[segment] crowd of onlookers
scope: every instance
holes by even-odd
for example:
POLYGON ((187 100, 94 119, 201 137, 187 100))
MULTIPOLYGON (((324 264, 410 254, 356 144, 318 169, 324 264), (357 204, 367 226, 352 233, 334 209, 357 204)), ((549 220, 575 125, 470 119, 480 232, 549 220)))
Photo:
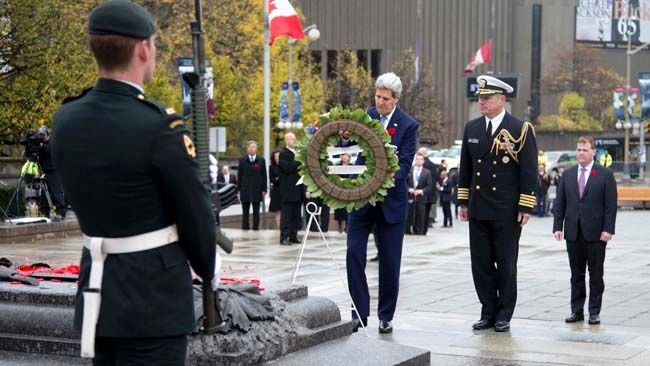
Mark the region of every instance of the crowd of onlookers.
MULTIPOLYGON (((214 188, 220 188, 228 184, 236 185, 242 208, 242 221, 241 228, 245 230, 260 230, 260 207, 268 193, 270 197, 268 211, 274 213, 275 227, 281 231, 280 240, 281 244, 299 243, 296 232, 307 227, 308 216, 305 209, 308 202, 314 202, 320 210, 320 215, 316 219, 323 233, 329 231, 330 210, 321 199, 312 197, 303 185, 295 185, 299 178, 298 169, 299 163, 295 161, 295 135, 289 132, 285 136, 285 147, 272 150, 268 173, 269 188, 267 184, 267 166, 264 158, 257 155, 257 144, 254 140, 247 143, 247 154, 240 159, 235 174, 231 171, 229 166, 225 165, 218 171, 213 171, 212 177, 214 188), (250 218, 251 207, 253 219, 251 227, 250 218)), ((407 181, 408 185, 409 205, 406 234, 423 235, 438 221, 437 212, 438 204, 442 208, 443 216, 441 226, 445 228, 453 228, 453 219, 458 217, 458 208, 456 198, 456 192, 458 181, 455 171, 449 172, 444 160, 439 164, 435 164, 428 158, 429 150, 422 146, 417 152, 407 181), (452 214, 451 204, 455 205, 455 214, 452 214)), ((339 233, 347 232, 347 209, 340 208, 333 210, 334 222, 339 233)), ((339 155, 337 165, 348 165, 355 164, 354 158, 348 153, 339 155)), ((308 229, 317 232, 317 225, 314 221, 308 229)), ((350 176, 341 175, 342 179, 350 176)))
MULTIPOLYGON (((285 148, 275 148, 272 152, 268 171, 270 187, 266 186, 267 172, 264 158, 257 156, 257 145, 255 141, 249 141, 247 145, 247 154, 239 160, 236 173, 231 172, 229 166, 224 165, 213 178, 216 188, 231 184, 236 185, 242 207, 242 229, 260 230, 260 206, 267 194, 271 194, 268 211, 274 213, 276 228, 281 230, 281 242, 285 244, 298 243, 297 231, 305 228, 308 218, 305 208, 307 203, 314 202, 320 209, 320 215, 316 218, 323 232, 329 231, 330 209, 320 199, 311 197, 304 187, 295 183, 299 180, 298 168, 299 164, 295 160, 295 135, 289 132, 285 137, 285 148), (250 213, 252 207, 252 228, 250 224, 250 213)), ((420 147, 415 156, 412 167, 407 179, 409 203, 406 234, 425 235, 439 219, 437 213, 439 204, 444 215, 440 223, 442 228, 452 228, 454 219, 458 219, 458 203, 456 197, 458 178, 456 169, 448 170, 444 160, 439 164, 434 163, 428 158, 429 150, 425 147, 420 147)), ((548 173, 546 167, 545 154, 541 150, 538 156, 537 203, 534 212, 538 217, 552 216, 557 187, 565 169, 562 165, 548 173)), ((337 232, 347 232, 347 209, 335 209, 333 213, 337 232)), ((356 163, 350 154, 341 154, 338 165, 348 165, 356 163)), ((317 231, 316 222, 308 230, 317 231)))

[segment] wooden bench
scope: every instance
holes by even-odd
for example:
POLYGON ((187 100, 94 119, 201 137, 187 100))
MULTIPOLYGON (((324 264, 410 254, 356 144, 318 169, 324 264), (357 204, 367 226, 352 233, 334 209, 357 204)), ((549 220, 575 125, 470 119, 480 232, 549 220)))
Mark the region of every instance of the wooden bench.
POLYGON ((619 207, 622 202, 642 202, 644 210, 646 207, 646 203, 650 201, 650 187, 626 187, 618 186, 617 189, 619 207))

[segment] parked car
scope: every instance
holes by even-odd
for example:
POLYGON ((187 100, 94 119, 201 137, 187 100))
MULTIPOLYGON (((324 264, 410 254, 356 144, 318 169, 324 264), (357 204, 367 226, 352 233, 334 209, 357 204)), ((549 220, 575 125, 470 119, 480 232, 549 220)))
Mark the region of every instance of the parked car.
POLYGON ((457 169, 460 161, 461 147, 458 140, 456 145, 453 146, 448 149, 441 150, 433 156, 430 155, 430 159, 434 164, 440 165, 443 159, 447 165, 450 175, 453 175, 457 169))
POLYGON ((546 167, 547 174, 554 176, 557 172, 559 167, 561 166, 565 169, 577 165, 576 151, 567 150, 565 151, 547 151, 546 154, 547 158, 546 167))

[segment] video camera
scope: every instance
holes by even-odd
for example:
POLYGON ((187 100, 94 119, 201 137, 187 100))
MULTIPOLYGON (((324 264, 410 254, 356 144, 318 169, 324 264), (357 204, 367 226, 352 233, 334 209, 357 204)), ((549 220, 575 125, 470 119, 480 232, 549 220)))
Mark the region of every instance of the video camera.
POLYGON ((46 137, 46 133, 40 130, 36 131, 31 131, 29 132, 19 140, 20 144, 25 146, 25 156, 28 160, 36 162, 39 160, 39 154, 44 144, 46 137))

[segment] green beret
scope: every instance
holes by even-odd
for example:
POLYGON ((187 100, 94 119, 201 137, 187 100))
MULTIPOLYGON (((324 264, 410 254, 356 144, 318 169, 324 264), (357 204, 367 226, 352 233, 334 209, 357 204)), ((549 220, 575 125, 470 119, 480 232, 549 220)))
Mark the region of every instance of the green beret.
POLYGON ((89 17, 88 28, 88 33, 96 35, 119 35, 133 38, 142 39, 148 38, 154 34, 156 30, 155 24, 151 16, 143 7, 128 0, 112 0, 99 5, 93 9, 89 17))

